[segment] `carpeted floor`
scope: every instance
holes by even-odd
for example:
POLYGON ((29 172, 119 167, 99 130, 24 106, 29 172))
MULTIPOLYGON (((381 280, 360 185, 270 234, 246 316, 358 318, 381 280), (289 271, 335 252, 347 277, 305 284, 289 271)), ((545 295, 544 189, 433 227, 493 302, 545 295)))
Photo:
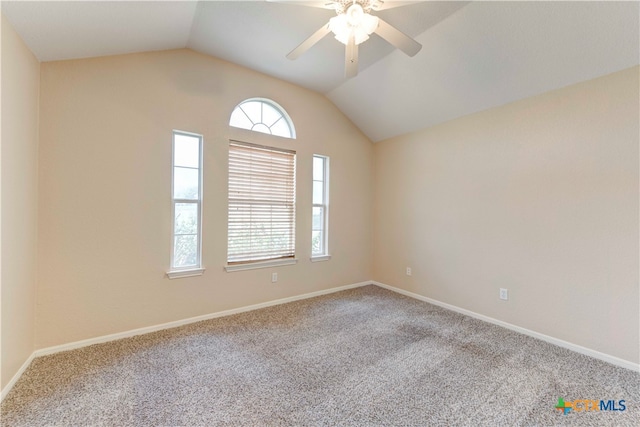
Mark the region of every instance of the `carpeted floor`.
POLYGON ((511 331, 373 286, 365 287, 75 350, 35 359, 1 405, 2 426, 161 426, 281 426, 444 426, 595 425, 640 426, 640 375, 511 331), (626 411, 569 412, 566 416, 554 408, 559 399, 625 400, 626 411))

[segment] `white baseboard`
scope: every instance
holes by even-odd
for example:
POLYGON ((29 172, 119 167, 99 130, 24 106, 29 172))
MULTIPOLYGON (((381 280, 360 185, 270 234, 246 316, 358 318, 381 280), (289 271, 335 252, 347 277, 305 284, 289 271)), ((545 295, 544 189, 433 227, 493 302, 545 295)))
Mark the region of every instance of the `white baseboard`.
POLYGON ((0 403, 12 388, 28 367, 35 357, 35 353, 32 353, 26 360, 7 384, 0 393, 0 403))
POLYGON ((436 300, 408 291, 385 284, 380 282, 372 281, 372 283, 378 286, 415 299, 433 304, 455 312, 497 325, 516 332, 533 337, 552 344, 574 351, 578 353, 598 359, 614 365, 635 371, 640 373, 640 364, 629 361, 594 350, 556 338, 524 328, 452 305, 436 300))
POLYGON ((0 401, 2 401, 29 365, 34 358, 84 347, 95 344, 107 342, 180 326, 205 320, 222 317, 282 304, 315 297, 372 284, 371 280, 357 283, 304 294, 233 309, 208 314, 166 323, 122 332, 88 339, 64 344, 40 349, 34 351, 2 391, 0 401))
POLYGON ((280 299, 238 308, 208 314, 166 323, 83 340, 36 350, 29 357, 8 383, 1 391, 0 401, 2 401, 27 368, 34 358, 42 356, 75 349, 157 331, 181 326, 197 322, 231 315, 324 295, 372 284, 380 287, 475 318, 545 341, 550 343, 633 371, 640 372, 640 364, 635 363, 549 336, 486 316, 395 287, 376 281, 366 281, 357 283, 280 299))
POLYGON ((372 284, 371 281, 362 282, 328 289, 261 303, 199 316, 131 330, 121 332, 55 346, 39 349, 34 352, 36 357, 52 354, 60 352, 84 347, 95 344, 102 343, 172 328, 181 326, 197 322, 231 315, 250 311, 300 300, 306 299, 372 284))

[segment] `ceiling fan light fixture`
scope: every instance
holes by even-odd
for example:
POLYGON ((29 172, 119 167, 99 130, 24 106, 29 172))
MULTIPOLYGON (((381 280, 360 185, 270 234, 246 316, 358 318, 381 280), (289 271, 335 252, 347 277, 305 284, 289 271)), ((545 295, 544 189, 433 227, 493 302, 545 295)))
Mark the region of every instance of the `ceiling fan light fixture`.
MULTIPOLYGON (((334 10, 337 14, 325 24, 285 56, 293 61, 321 40, 330 33, 334 34, 335 38, 345 46, 345 77, 350 78, 356 76, 358 72, 358 45, 369 39, 370 34, 375 33, 389 43, 409 56, 415 56, 420 50, 422 45, 382 19, 368 13, 382 9, 384 0, 325 0, 321 2, 312 2, 317 7, 334 10)), ((273 1, 283 1, 305 4, 297 0, 269 0, 273 1)), ((398 5, 406 3, 402 1, 398 5)))
POLYGON ((362 20, 361 24, 361 28, 368 34, 370 34, 374 32, 377 28, 379 23, 379 21, 378 17, 365 13, 362 20))
POLYGON ((378 18, 365 12, 361 5, 354 3, 344 12, 330 19, 329 28, 334 34, 337 40, 346 45, 353 34, 355 40, 355 44, 357 45, 367 40, 370 34, 374 32, 378 26, 378 18))
POLYGON ((346 14, 348 22, 351 26, 355 27, 359 26, 363 18, 364 11, 361 5, 354 3, 347 9, 346 14))

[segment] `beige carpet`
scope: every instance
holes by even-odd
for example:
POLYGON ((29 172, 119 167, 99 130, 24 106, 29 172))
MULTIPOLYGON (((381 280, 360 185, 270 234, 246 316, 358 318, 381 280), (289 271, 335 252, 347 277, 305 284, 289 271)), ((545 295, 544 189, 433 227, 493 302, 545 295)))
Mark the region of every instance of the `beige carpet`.
POLYGON ((640 375, 513 332, 375 287, 374 285, 104 344, 35 359, 1 406, 2 426, 213 426, 217 425, 268 426, 436 426, 601 425, 640 426, 640 375), (626 411, 571 412, 566 415, 554 408, 559 399, 625 400, 626 411))

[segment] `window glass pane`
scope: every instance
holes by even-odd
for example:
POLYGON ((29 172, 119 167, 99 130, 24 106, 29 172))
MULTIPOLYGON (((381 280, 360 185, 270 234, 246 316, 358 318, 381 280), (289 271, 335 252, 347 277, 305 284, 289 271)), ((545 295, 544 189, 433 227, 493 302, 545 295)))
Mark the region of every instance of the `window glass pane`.
POLYGON ((236 108, 232 113, 229 125, 236 127, 250 130, 252 128, 253 124, 246 115, 240 108, 236 108))
POLYGON ((253 126, 251 130, 263 133, 270 134, 271 134, 271 130, 266 125, 262 123, 258 123, 253 126))
POLYGON ((175 236, 174 251, 174 267, 184 267, 197 265, 197 254, 198 248, 197 239, 197 235, 182 235, 178 236, 175 236))
POLYGON ((271 133, 274 135, 283 137, 287 138, 291 138, 292 136, 291 131, 285 119, 283 118, 275 123, 271 128, 271 133))
POLYGON ((273 107, 270 104, 262 102, 262 119, 261 121, 265 124, 270 127, 283 116, 273 107))
POLYGON ((198 168, 199 166, 199 156, 200 142, 199 138, 186 135, 175 134, 174 157, 174 165, 187 167, 198 168))
POLYGON ((174 199, 189 199, 196 200, 198 199, 199 177, 199 173, 198 169, 190 169, 179 167, 174 167, 174 199))
POLYGON ((255 101, 251 101, 243 103, 239 106, 243 110, 253 123, 258 123, 262 122, 261 106, 261 102, 255 101))
POLYGON ((323 194, 323 182, 314 181, 313 184, 313 204, 322 204, 323 202, 324 195, 323 194))
POLYGON ((241 128, 288 138, 295 138, 295 132, 293 124, 287 116, 283 109, 273 101, 265 100, 256 98, 247 100, 238 105, 232 113, 229 122, 230 126, 241 128), (260 127, 255 125, 261 124, 260 127))
POLYGON ((181 234, 198 234, 198 203, 177 203, 175 206, 175 222, 174 220, 175 227, 174 232, 176 235, 181 234))
POLYGON ((200 240, 199 213, 200 185, 202 166, 201 162, 202 136, 198 135, 183 134, 178 131, 173 131, 173 210, 174 214, 173 223, 173 237, 172 269, 200 267, 200 240), (177 203, 180 199, 193 200, 193 202, 187 202, 177 203))
POLYGON ((318 157, 314 157, 313 160, 313 180, 318 181, 323 181, 324 179, 324 158, 318 157))
POLYGON ((312 211, 312 256, 322 256, 328 254, 327 232, 326 228, 327 222, 327 197, 326 193, 328 182, 328 158, 318 155, 313 155, 313 179, 312 184, 313 188, 312 193, 313 204, 312 211))
POLYGON ((314 255, 323 254, 324 250, 323 249, 323 240, 322 231, 313 231, 312 234, 312 254, 314 255))
POLYGON ((321 207, 313 207, 312 220, 312 229, 315 230, 321 230, 324 228, 323 225, 323 208, 321 207))

